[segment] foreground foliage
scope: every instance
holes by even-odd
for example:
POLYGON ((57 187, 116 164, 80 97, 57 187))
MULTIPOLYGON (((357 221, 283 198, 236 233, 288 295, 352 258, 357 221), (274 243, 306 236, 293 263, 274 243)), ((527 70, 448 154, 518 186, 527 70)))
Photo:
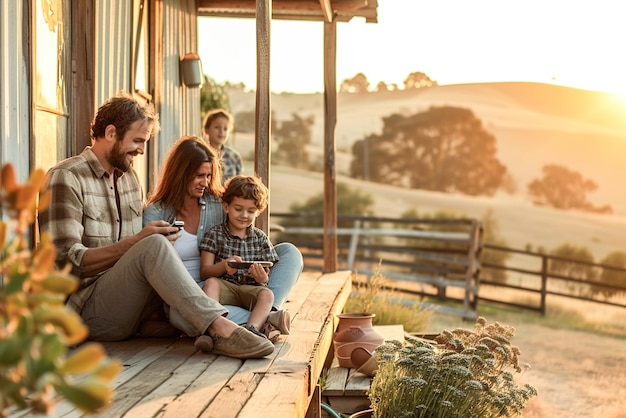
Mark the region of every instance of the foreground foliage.
POLYGON ((524 366, 519 363, 520 350, 509 342, 514 333, 514 328, 496 323, 490 324, 483 318, 478 318, 474 330, 460 328, 441 333, 435 340, 437 344, 418 338, 408 338, 404 344, 397 341, 386 343, 377 348, 378 369, 372 383, 369 396, 374 412, 374 418, 393 417, 460 417, 464 418, 475 417, 485 418, 518 415, 530 398, 537 395, 536 389, 530 385, 518 386, 514 379, 514 372, 521 372, 524 366))
POLYGON ((40 245, 32 251, 28 247, 26 236, 29 226, 34 222, 37 204, 41 210, 48 206, 49 196, 44 187, 46 176, 42 170, 35 170, 26 185, 17 184, 12 165, 6 165, 2 167, 0 197, 1 206, 11 218, 12 238, 9 224, 0 221, 0 280, 0 417, 6 416, 15 409, 31 408, 38 413, 50 413, 55 394, 59 394, 84 412, 97 412, 110 402, 112 394, 110 382, 120 371, 120 362, 107 358, 103 346, 93 343, 85 344, 68 355, 68 347, 82 342, 88 336, 88 330, 77 313, 65 307, 65 298, 78 287, 78 280, 67 272, 54 270, 55 248, 48 235, 42 235, 40 245))

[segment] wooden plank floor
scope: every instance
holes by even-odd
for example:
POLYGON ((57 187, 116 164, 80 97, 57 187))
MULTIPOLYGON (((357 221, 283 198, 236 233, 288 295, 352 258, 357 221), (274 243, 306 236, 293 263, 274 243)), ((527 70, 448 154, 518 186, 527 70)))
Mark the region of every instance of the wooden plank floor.
MULTIPOLYGON (((332 348, 332 336, 336 326, 336 315, 340 314, 351 291, 351 275, 349 271, 327 274, 312 272, 303 273, 284 307, 290 311, 292 317, 291 334, 280 338, 272 355, 262 359, 241 360, 198 352, 193 346, 193 338, 167 339, 136 339, 120 342, 103 344, 110 356, 122 359, 123 370, 114 381, 115 397, 110 407, 96 416, 103 417, 212 417, 221 418, 236 417, 247 418, 270 417, 305 417, 311 403, 312 408, 309 416, 319 416, 319 392, 315 391, 328 354, 332 348)), ((59 400, 51 417, 80 417, 85 416, 65 400, 59 400)), ((15 417, 34 416, 31 411, 11 414, 15 417)))

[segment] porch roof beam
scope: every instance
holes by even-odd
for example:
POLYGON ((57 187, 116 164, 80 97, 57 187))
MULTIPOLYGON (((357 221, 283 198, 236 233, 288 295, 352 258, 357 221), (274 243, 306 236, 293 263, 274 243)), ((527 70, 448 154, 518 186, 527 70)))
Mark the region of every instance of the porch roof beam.
MULTIPOLYGON (((272 0, 272 19, 322 21, 329 22, 333 21, 346 22, 355 17, 365 18, 368 23, 377 23, 377 0, 272 0)), ((198 16, 228 17, 243 18, 254 18, 256 13, 256 0, 197 0, 197 6, 198 16)))

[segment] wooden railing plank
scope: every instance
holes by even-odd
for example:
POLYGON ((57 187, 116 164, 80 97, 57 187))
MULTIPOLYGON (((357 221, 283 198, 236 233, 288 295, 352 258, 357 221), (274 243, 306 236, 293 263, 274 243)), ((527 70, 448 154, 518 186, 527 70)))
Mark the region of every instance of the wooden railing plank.
POLYGON ((254 418, 264 416, 290 417, 302 416, 312 396, 332 343, 332 338, 335 328, 335 315, 341 312, 352 288, 350 272, 338 272, 321 276, 309 297, 299 310, 293 322, 292 328, 298 330, 286 338, 275 361, 238 416, 242 418, 254 418))

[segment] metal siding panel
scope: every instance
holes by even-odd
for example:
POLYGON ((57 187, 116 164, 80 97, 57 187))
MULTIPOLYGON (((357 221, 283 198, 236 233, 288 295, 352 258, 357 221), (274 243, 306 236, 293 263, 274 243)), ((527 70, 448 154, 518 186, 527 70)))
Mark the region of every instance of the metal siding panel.
POLYGON ((30 117, 30 105, 29 98, 30 87, 27 62, 29 52, 27 42, 29 37, 22 35, 29 31, 27 7, 29 2, 20 0, 0 0, 0 165, 10 162, 15 166, 18 181, 25 181, 30 171, 30 128, 29 123, 30 117))
POLYGON ((96 98, 96 107, 100 106, 106 99, 120 91, 130 92, 130 87, 132 24, 132 0, 99 0, 96 9, 96 98))
POLYGON ((164 0, 163 5, 163 49, 164 62, 162 63, 163 87, 162 103, 160 105, 160 119, 168 123, 162 123, 162 130, 159 136, 159 165, 160 165, 172 144, 182 135, 199 135, 201 122, 200 117, 200 89, 181 86, 179 75, 179 66, 180 59, 184 54, 197 51, 197 18, 194 0, 164 0))

